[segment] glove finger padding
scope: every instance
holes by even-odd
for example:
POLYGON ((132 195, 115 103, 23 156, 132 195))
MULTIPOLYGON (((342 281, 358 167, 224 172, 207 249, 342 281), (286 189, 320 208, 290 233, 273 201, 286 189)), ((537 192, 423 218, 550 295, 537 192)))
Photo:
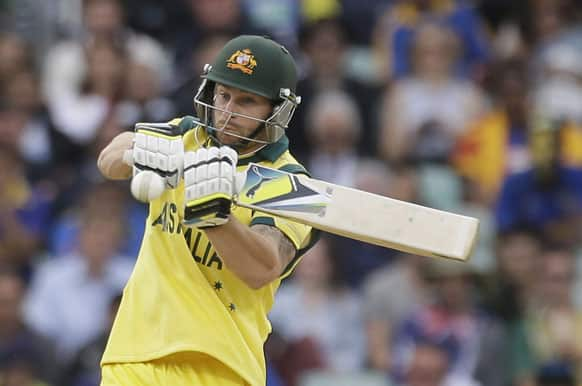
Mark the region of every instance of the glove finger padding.
POLYGON ((235 176, 237 175, 236 166, 238 155, 233 149, 226 147, 201 148, 195 152, 186 152, 184 158, 185 204, 186 202, 184 222, 187 225, 202 228, 222 225, 228 221, 233 196, 236 192, 235 176))
POLYGON ((135 130, 135 137, 133 150, 133 154, 134 175, 144 170, 151 170, 164 177, 167 186, 174 189, 178 184, 181 178, 183 161, 184 147, 181 133, 181 129, 177 126, 164 123, 137 123, 135 130))

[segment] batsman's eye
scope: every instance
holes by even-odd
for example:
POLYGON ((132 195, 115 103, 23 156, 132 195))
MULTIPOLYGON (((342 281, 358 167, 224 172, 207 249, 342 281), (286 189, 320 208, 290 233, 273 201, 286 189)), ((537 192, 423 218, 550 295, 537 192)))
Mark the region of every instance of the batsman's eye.
POLYGON ((226 103, 230 99, 230 95, 223 91, 218 91, 215 96, 215 102, 222 103, 226 103))
POLYGON ((250 97, 244 97, 240 99, 239 104, 245 106, 243 105, 250 106, 248 105, 253 105, 257 104, 255 100, 256 99, 254 99, 250 97))

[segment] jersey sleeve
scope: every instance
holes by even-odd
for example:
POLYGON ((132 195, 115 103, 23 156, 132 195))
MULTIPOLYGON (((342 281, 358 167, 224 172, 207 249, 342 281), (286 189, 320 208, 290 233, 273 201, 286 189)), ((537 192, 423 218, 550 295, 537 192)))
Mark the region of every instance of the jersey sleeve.
POLYGON ((321 232, 315 228, 288 220, 256 212, 251 221, 251 225, 261 224, 274 226, 282 232, 293 244, 296 250, 296 254, 289 264, 286 266, 281 275, 282 279, 289 276, 302 257, 319 239, 321 232))
MULTIPOLYGON (((304 246, 305 240, 309 238, 312 227, 275 216, 258 212, 254 212, 252 216, 250 225, 262 224, 276 227, 289 239, 297 250, 299 250, 304 246)), ((276 167, 276 169, 289 173, 296 174, 303 174, 309 176, 309 174, 302 165, 295 163, 289 163, 276 167)), ((281 183, 277 182, 275 186, 275 190, 281 189, 283 190, 288 189, 287 183, 283 182, 281 183)))
MULTIPOLYGON (((249 226, 260 224, 273 226, 280 230, 292 243, 296 250, 295 256, 282 273, 282 278, 289 275, 300 260, 301 256, 311 248, 317 241, 320 235, 320 231, 309 226, 286 219, 258 212, 254 212, 249 226)), ((280 170, 295 174, 301 174, 310 175, 300 164, 291 163, 278 168, 280 170)))
POLYGON ((308 238, 312 228, 309 226, 298 223, 285 219, 257 212, 256 212, 251 221, 251 226, 259 224, 273 226, 280 230, 292 243, 297 250, 300 250, 304 244, 305 240, 308 238))

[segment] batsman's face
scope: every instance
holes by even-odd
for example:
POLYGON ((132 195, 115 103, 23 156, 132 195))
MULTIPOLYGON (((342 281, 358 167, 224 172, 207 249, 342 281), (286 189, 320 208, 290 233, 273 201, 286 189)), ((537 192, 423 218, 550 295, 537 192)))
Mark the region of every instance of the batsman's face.
POLYGON ((213 110, 213 118, 214 126, 218 129, 225 129, 215 134, 221 143, 225 145, 232 145, 240 143, 241 139, 230 134, 245 137, 250 137, 261 123, 256 120, 247 118, 232 114, 233 113, 240 114, 260 120, 264 120, 271 114, 272 108, 271 102, 266 98, 262 96, 240 90, 239 89, 218 84, 215 88, 214 97, 214 105, 218 110, 213 110))

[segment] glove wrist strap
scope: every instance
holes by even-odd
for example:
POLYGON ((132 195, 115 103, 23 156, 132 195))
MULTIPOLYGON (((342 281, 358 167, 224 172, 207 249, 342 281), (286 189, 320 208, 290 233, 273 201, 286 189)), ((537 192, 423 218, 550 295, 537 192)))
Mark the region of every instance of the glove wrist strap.
POLYGON ((231 201, 227 198, 218 198, 192 207, 186 206, 185 210, 184 221, 185 225, 194 225, 198 223, 204 222, 210 218, 218 218, 227 219, 231 212, 231 201))

